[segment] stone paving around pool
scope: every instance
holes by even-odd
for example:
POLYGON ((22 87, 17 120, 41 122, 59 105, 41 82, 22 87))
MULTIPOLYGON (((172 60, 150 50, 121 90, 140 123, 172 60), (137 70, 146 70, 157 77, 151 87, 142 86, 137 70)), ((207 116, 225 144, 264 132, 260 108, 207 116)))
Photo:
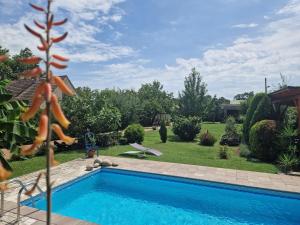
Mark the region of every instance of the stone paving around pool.
MULTIPOLYGON (((162 174, 196 179, 210 181, 220 182, 232 184, 276 190, 300 193, 300 176, 295 176, 279 174, 273 174, 227 169, 200 166, 174 163, 152 161, 137 159, 104 156, 100 159, 108 159, 120 165, 113 168, 137 171, 162 174)), ((86 174, 90 172, 85 171, 87 165, 92 165, 94 160, 95 159, 78 159, 60 165, 56 167, 52 168, 52 180, 56 182, 53 186, 57 186, 86 174)), ((17 193, 19 190, 19 186, 11 183, 9 191, 5 193, 6 206, 4 215, 0 219, 0 225, 13 224, 16 219, 16 211, 17 193)), ((33 225, 45 224, 45 212, 40 210, 34 209, 29 207, 21 206, 21 212, 22 218, 20 224, 33 225)), ((62 224, 72 224, 77 225, 81 224, 85 225, 92 224, 87 222, 53 214, 53 224, 61 225, 62 224)), ((24 182, 29 182, 34 180, 41 171, 26 175, 16 178, 24 182)), ((45 179, 42 179, 40 183, 41 188, 45 191, 45 179)), ((23 194, 22 199, 23 200, 27 199, 23 194)))

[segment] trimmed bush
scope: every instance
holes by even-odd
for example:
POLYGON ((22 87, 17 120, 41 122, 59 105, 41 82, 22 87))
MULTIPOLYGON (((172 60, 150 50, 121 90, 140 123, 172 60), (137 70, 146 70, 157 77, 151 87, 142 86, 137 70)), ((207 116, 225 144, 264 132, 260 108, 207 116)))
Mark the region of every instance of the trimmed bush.
POLYGON ((102 147, 106 147, 110 146, 115 145, 119 142, 119 140, 121 137, 121 132, 115 131, 113 132, 103 133, 99 133, 95 135, 97 145, 102 147))
POLYGON ((249 136, 250 148, 251 154, 258 159, 259 159, 263 161, 273 161, 277 158, 278 152, 278 143, 277 139, 278 139, 277 135, 276 122, 273 120, 263 120, 258 122, 253 125, 250 131, 250 138, 249 136))
POLYGON ((266 94, 264 93, 257 93, 253 98, 250 103, 250 106, 248 107, 244 123, 243 124, 243 136, 246 143, 249 143, 249 137, 250 127, 251 129, 250 123, 252 119, 254 113, 257 108, 258 105, 260 101, 266 94))
POLYGON ((220 144, 223 145, 234 146, 238 146, 240 143, 240 135, 237 130, 236 125, 236 123, 234 117, 228 117, 226 121, 225 132, 225 134, 221 137, 220 144))
POLYGON ((173 125, 173 130, 174 134, 178 135, 181 140, 186 141, 193 141, 198 133, 200 132, 201 128, 199 121, 199 118, 195 117, 179 117, 181 118, 177 118, 173 125))
POLYGON ((131 125, 130 125, 126 128, 124 133, 124 137, 127 138, 128 143, 142 143, 144 139, 144 128, 139 124, 133 124, 131 125))
POLYGON ((206 146, 213 146, 215 144, 216 140, 216 139, 212 134, 208 132, 208 130, 204 133, 200 134, 200 144, 206 146))
POLYGON ((167 139, 167 130, 166 125, 164 121, 162 121, 160 127, 159 132, 161 141, 164 143, 166 143, 167 139))

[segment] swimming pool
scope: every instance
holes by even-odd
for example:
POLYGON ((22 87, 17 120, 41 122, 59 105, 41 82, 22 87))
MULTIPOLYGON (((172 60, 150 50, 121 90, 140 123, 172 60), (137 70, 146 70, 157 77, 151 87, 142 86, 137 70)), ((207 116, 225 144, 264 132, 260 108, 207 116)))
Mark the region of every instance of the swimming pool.
MULTIPOLYGON (((107 168, 99 170, 61 186, 55 189, 53 195, 53 212, 63 215, 105 225, 193 225, 230 224, 241 225, 271 224, 300 225, 300 195, 281 192, 270 191, 233 185, 166 176, 107 168)), ((35 199, 35 208, 46 209, 45 199, 38 195, 35 199)), ((24 201, 23 204, 30 205, 32 201, 24 201)))

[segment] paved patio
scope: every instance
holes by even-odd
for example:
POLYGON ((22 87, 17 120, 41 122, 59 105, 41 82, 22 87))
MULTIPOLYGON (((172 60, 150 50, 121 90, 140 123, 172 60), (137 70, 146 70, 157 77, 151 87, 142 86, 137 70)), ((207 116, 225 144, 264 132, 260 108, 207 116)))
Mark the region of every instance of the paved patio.
MULTIPOLYGON (((123 169, 136 171, 162 174, 211 181, 254 187, 291 192, 300 193, 300 176, 290 176, 282 174, 273 174, 227 169, 200 166, 174 163, 152 161, 136 159, 115 157, 106 157, 100 157, 108 159, 120 165, 115 169, 123 169)), ((85 169, 87 165, 91 165, 94 159, 78 159, 60 165, 52 169, 52 179, 55 183, 54 186, 60 185, 88 173, 85 169)), ((6 205, 5 214, 0 220, 0 224, 14 224, 14 220, 16 219, 16 198, 19 187, 12 184, 9 191, 7 191, 5 195, 6 205)), ((21 209, 22 219, 19 224, 32 225, 45 224, 45 212, 28 207, 23 206, 21 209)), ((82 221, 56 215, 53 215, 53 224, 75 224, 86 224, 84 225, 93 224, 82 221)), ((24 182, 28 182, 34 180, 40 171, 17 178, 24 182)), ((41 188, 45 191, 45 182, 43 178, 40 183, 41 188)), ((21 199, 24 200, 25 196, 21 199)))

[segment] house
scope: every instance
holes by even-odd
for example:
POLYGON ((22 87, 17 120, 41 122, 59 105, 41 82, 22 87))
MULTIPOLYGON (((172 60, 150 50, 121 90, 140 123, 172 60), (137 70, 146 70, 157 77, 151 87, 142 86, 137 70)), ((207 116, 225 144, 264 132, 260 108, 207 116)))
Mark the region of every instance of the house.
MULTIPOLYGON (((45 79, 43 78, 39 78, 41 79, 21 79, 15 80, 9 83, 6 88, 13 96, 14 99, 25 101, 28 101, 30 106, 36 87, 45 79)), ((63 75, 65 76, 60 76, 68 87, 75 92, 75 88, 70 80, 67 75, 63 75)), ((59 100, 61 100, 63 96, 62 92, 57 86, 53 85, 53 89, 52 92, 57 96, 59 100)))
POLYGON ((243 100, 233 100, 232 102, 231 100, 229 104, 222 104, 221 107, 224 111, 224 118, 227 118, 228 116, 232 116, 236 118, 238 118, 240 114, 241 109, 241 105, 240 105, 242 101, 243 100))

